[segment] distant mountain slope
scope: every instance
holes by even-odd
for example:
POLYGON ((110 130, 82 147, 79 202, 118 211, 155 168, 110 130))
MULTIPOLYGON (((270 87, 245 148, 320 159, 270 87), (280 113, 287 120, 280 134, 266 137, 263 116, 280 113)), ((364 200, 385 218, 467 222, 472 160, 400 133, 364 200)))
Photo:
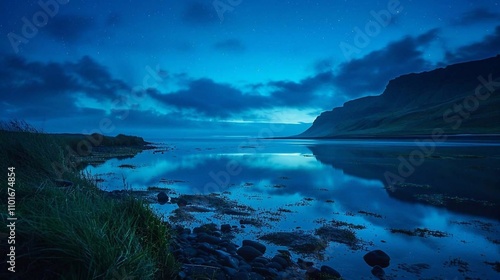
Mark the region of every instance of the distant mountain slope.
POLYGON ((448 134, 500 134, 500 54, 493 58, 457 64, 422 73, 404 75, 390 81, 382 95, 365 97, 347 102, 342 106, 325 112, 318 116, 311 127, 296 137, 348 137, 430 135, 435 128, 441 128, 448 134), (481 89, 475 94, 477 87, 481 89))

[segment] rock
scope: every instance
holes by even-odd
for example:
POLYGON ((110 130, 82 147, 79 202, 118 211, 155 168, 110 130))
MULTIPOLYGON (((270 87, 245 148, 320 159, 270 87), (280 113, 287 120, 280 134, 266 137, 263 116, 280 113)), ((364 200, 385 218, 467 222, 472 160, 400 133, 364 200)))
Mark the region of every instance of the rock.
POLYGON ((170 197, 164 192, 163 191, 159 193, 158 192, 157 197, 158 201, 160 204, 164 204, 170 201, 170 197))
POLYGON ((205 263, 205 260, 203 258, 195 257, 196 258, 191 258, 190 261, 192 264, 196 264, 200 265, 205 263))
POLYGON ((269 268, 273 268, 279 271, 283 270, 284 267, 280 264, 276 262, 273 261, 267 264, 268 269, 269 268))
POLYGON ((309 267, 306 272, 306 278, 309 279, 314 280, 318 279, 319 280, 321 276, 320 270, 316 268, 312 267, 309 267))
POLYGON ((258 257, 254 259, 253 262, 254 264, 255 262, 262 263, 263 265, 267 265, 269 262, 269 260, 267 258, 263 257, 258 257))
POLYGON ((187 205, 187 200, 183 198, 178 198, 176 203, 178 203, 176 204, 180 207, 183 207, 187 205))
POLYGON ((191 247, 187 247, 182 250, 183 254, 188 257, 195 257, 198 253, 198 252, 195 248, 191 247))
POLYGON ((253 272, 250 272, 248 275, 248 279, 251 280, 265 280, 265 278, 257 273, 253 272))
POLYGON ((242 246, 249 246, 253 247, 258 250, 263 254, 264 254, 266 250, 266 246, 261 243, 255 241, 249 240, 243 240, 242 244, 244 245, 242 246))
POLYGON ((231 232, 232 228, 229 224, 225 224, 221 225, 221 232, 223 233, 227 233, 231 232))
POLYGON ((226 274, 227 276, 232 277, 234 276, 239 272, 235 269, 230 267, 226 267, 226 266, 222 268, 226 274))
POLYGON ((208 223, 210 224, 205 224, 198 227, 193 228, 193 233, 200 234, 200 233, 204 233, 208 234, 213 235, 213 231, 214 233, 217 229, 217 225, 213 223, 208 223))
POLYGON ((251 261, 257 257, 261 256, 262 254, 260 251, 251 246, 242 246, 237 250, 237 254, 247 261, 251 261))
POLYGON ((253 267, 252 270, 257 273, 263 276, 267 279, 276 279, 276 278, 278 275, 278 273, 272 269, 268 269, 263 267, 253 267))
POLYGON ((280 246, 287 246, 290 250, 300 254, 304 254, 304 255, 317 253, 326 249, 327 243, 321 239, 311 234, 304 233, 300 232, 276 232, 272 233, 266 234, 258 238, 267 241, 280 246))
POLYGON ((222 240, 220 238, 206 234, 207 233, 202 233, 198 235, 198 241, 201 242, 206 242, 210 244, 218 244, 222 242, 222 240))
POLYGON ((320 267, 322 268, 320 269, 323 276, 330 277, 341 278, 341 274, 337 271, 329 266, 324 265, 320 267))
POLYGON ((251 263, 252 269, 255 268, 265 268, 265 264, 258 262, 253 262, 251 263))
POLYGON ((243 272, 239 272, 234 275, 233 275, 231 279, 234 280, 249 280, 249 278, 248 273, 243 272))
POLYGON ((206 252, 211 254, 215 253, 215 250, 213 246, 205 242, 198 244, 198 249, 206 252))
POLYGON ((314 263, 309 261, 305 261, 300 258, 299 257, 297 263, 299 267, 299 268, 304 269, 306 269, 311 267, 315 264, 314 263))
POLYGON ((270 260, 279 264, 284 268, 288 267, 289 266, 289 262, 282 256, 278 255, 274 257, 270 260))
POLYGON ((372 266, 372 267, 377 265, 383 268, 385 268, 389 266, 390 262, 390 258, 386 253, 381 250, 375 250, 365 254, 363 258, 368 265, 372 266))
POLYGON ((371 271, 372 275, 373 275, 379 279, 384 279, 385 277, 385 272, 381 266, 375 265, 372 269, 371 271))

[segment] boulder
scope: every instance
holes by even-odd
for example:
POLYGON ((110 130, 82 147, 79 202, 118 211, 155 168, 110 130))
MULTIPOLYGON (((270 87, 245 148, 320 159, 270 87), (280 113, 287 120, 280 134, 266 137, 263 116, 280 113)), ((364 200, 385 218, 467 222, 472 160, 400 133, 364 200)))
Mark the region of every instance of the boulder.
POLYGON ((372 266, 372 267, 377 265, 381 267, 381 268, 385 268, 389 266, 390 262, 390 258, 384 251, 380 250, 376 250, 369 252, 363 256, 363 258, 368 265, 372 266))
POLYGON ((371 271, 372 275, 373 275, 379 279, 384 279, 385 277, 385 272, 382 267, 381 267, 377 265, 373 267, 371 271))
POLYGON ((253 247, 258 250, 263 254, 266 252, 266 246, 261 243, 255 241, 249 240, 243 240, 242 244, 244 245, 242 246, 249 246, 253 247))
POLYGON ((229 224, 225 224, 221 225, 221 232, 223 233, 227 233, 231 232, 232 228, 229 224))
POLYGON ((170 198, 166 193, 162 191, 163 192, 158 193, 157 196, 158 201, 160 204, 164 204, 168 202, 169 202, 170 198))
POLYGON ((242 246, 237 250, 237 254, 247 261, 249 262, 258 257, 263 255, 262 254, 261 251, 258 250, 251 246, 242 246))
POLYGON ((337 271, 329 266, 323 265, 320 270, 321 270, 321 274, 326 277, 330 277, 341 278, 341 274, 337 271))

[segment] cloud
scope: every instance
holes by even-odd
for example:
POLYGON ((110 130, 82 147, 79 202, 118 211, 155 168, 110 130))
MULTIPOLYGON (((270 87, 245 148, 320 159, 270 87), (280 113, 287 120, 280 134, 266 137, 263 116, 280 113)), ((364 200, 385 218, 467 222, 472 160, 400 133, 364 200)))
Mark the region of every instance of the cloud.
POLYGON ((153 98, 164 103, 166 105, 174 106, 180 109, 193 109, 207 117, 213 117, 226 118, 252 108, 258 108, 270 106, 268 99, 262 96, 246 94, 230 85, 217 83, 209 79, 204 78, 191 81, 188 85, 188 89, 178 91, 173 93, 163 94, 156 91, 149 93, 153 98))
POLYGON ((117 99, 122 92, 130 88, 121 81, 113 79, 107 70, 89 57, 85 57, 74 63, 52 63, 29 62, 18 56, 5 56, 0 58, 0 108, 4 113, 4 118, 66 118, 88 112, 93 109, 76 105, 78 100, 82 95, 94 99, 103 104, 112 100, 117 99))
POLYGON ((229 40, 220 41, 216 43, 213 45, 214 49, 220 51, 237 52, 241 52, 245 51, 245 47, 241 41, 236 39, 227 39, 229 40))
POLYGON ((381 50, 374 51, 361 58, 352 60, 348 62, 340 64, 338 71, 335 75, 334 80, 335 86, 343 92, 347 97, 358 97, 367 93, 378 93, 382 91, 386 85, 388 81, 398 76, 408 73, 416 72, 425 70, 431 67, 430 63, 423 58, 423 52, 421 49, 434 41, 439 33, 439 29, 433 29, 417 37, 408 36, 398 41, 391 43, 381 50))
POLYGON ((122 81, 121 80, 113 79, 108 70, 103 66, 99 64, 88 56, 84 56, 81 60, 76 63, 71 64, 67 64, 67 67, 83 81, 85 82, 80 85, 85 87, 85 91, 89 97, 101 98, 103 95, 111 98, 116 96, 117 93, 122 90, 124 91, 129 90, 129 86, 122 81))
POLYGON ((57 15, 48 23, 46 28, 49 35, 56 39, 73 43, 79 41, 80 38, 93 27, 94 23, 92 18, 84 16, 76 15, 57 15))
POLYGON ((216 12, 213 6, 208 4, 205 2, 192 1, 188 1, 182 13, 182 20, 186 23, 193 25, 202 25, 209 24, 217 22, 217 17, 216 12))
POLYGON ((317 102, 319 104, 325 104, 325 97, 323 96, 316 95, 323 87, 332 87, 333 75, 331 72, 323 72, 307 78, 303 79, 299 82, 281 81, 270 82, 269 85, 278 88, 270 94, 275 103, 284 106, 298 107, 311 105, 317 102), (319 97, 322 100, 318 100, 319 97))
POLYGON ((454 63, 469 61, 487 58, 492 57, 500 53, 500 25, 498 25, 492 34, 485 36, 481 42, 474 43, 458 48, 456 51, 452 52, 451 51, 446 53, 446 60, 449 64, 454 63))
POLYGON ((458 19, 452 20, 452 25, 461 26, 471 25, 480 23, 489 22, 495 22, 500 20, 500 14, 498 13, 491 12, 491 11, 485 8, 477 8, 470 11, 464 12, 458 19))

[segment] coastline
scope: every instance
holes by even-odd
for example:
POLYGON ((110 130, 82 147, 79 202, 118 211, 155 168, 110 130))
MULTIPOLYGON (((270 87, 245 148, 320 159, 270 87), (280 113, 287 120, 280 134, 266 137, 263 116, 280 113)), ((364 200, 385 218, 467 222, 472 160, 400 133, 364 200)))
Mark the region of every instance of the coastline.
MULTIPOLYGON (((295 136, 276 137, 270 138, 263 138, 261 139, 291 140, 357 140, 423 140, 428 139, 433 140, 433 134, 416 134, 414 135, 344 135, 324 137, 317 137, 295 136)), ((500 142, 500 134, 443 134, 439 137, 447 139, 445 140, 458 141, 474 140, 477 141, 485 141, 500 142)))

